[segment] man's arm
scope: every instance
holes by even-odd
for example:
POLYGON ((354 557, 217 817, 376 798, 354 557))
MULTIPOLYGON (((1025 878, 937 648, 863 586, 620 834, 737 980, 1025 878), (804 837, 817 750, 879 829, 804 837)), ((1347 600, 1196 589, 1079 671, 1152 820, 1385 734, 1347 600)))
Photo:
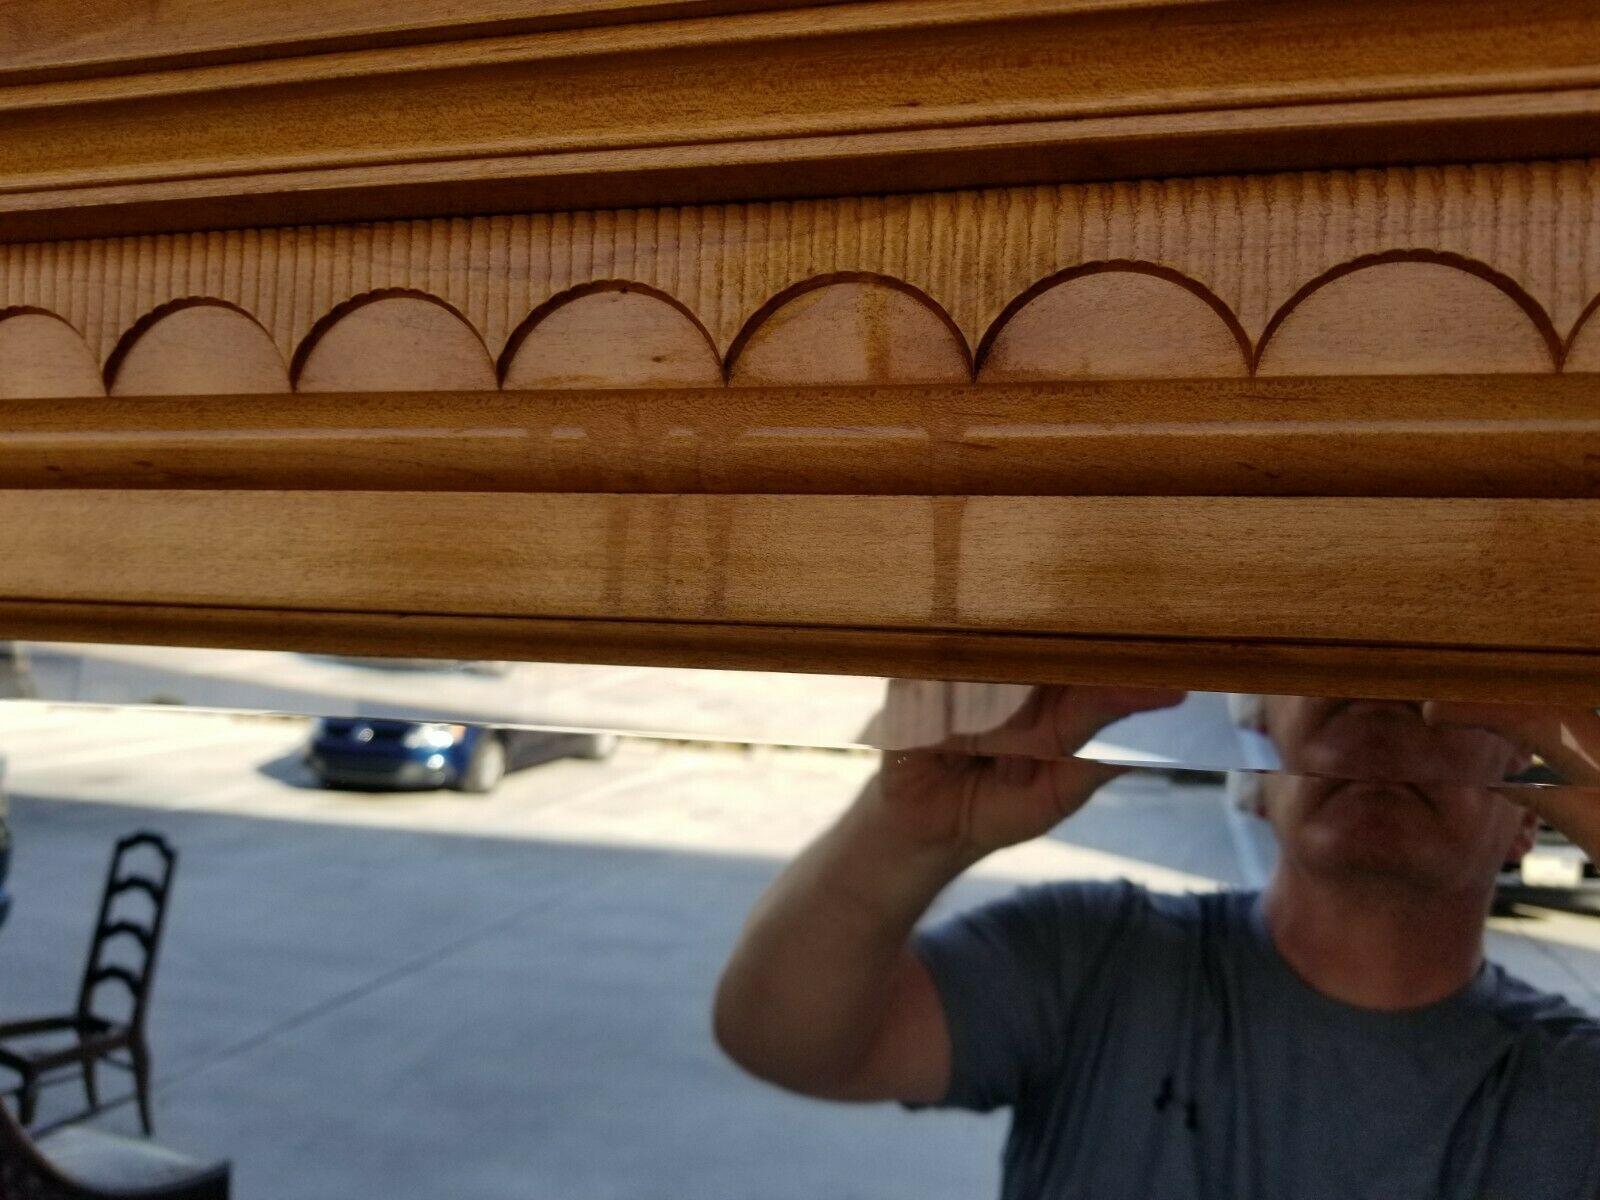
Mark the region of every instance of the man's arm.
POLYGON ((715 1028, 719 1044, 737 1063, 766 1080, 803 1093, 837 1099, 933 1102, 943 1097, 949 1077, 949 1038, 932 979, 906 945, 913 926, 944 886, 972 860, 958 848, 909 844, 882 815, 881 781, 875 777, 845 816, 806 850, 785 871, 756 905, 723 975, 716 997, 715 1028))
MULTIPOLYGON (((1080 807, 1117 769, 1067 757, 1106 724, 1130 713, 1177 703, 1183 693, 1041 687, 1016 716, 994 731, 947 740, 936 749, 888 753, 881 770, 839 822, 795 859, 756 905, 721 980, 716 998, 715 1033, 724 1050, 751 1073, 792 1090, 826 1098, 934 1103, 946 1096, 951 1078, 950 1034, 931 976, 908 947, 912 928, 942 889, 961 872, 993 850, 1040 835, 1080 807)), ((909 700, 891 693, 890 705, 909 700)))

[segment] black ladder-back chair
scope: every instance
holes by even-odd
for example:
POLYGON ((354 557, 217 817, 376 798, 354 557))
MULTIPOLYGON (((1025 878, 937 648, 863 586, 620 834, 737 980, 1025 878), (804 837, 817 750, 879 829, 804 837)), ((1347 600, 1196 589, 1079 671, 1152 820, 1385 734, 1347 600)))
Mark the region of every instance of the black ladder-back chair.
POLYGON ((141 1125, 147 1136, 152 1130, 150 1106, 150 1058, 145 1030, 148 1004, 177 855, 175 850, 161 835, 144 830, 119 839, 112 856, 74 1013, 0 1024, 0 1065, 17 1073, 22 1081, 15 1092, 22 1125, 32 1124, 39 1086, 62 1068, 79 1068, 91 1113, 99 1108, 96 1066, 101 1060, 132 1071, 141 1125), (131 998, 131 1011, 127 1021, 113 1021, 96 1014, 95 1000, 101 989, 112 983, 126 989, 131 998), (150 898, 149 913, 144 921, 117 913, 119 896, 139 892, 150 898), (161 861, 155 876, 125 870, 124 859, 147 846, 161 861), (73 1042, 32 1051, 7 1045, 61 1032, 72 1035, 73 1042), (107 951, 131 942, 137 949, 135 967, 112 961, 107 951), (127 1059, 115 1057, 125 1051, 127 1059))

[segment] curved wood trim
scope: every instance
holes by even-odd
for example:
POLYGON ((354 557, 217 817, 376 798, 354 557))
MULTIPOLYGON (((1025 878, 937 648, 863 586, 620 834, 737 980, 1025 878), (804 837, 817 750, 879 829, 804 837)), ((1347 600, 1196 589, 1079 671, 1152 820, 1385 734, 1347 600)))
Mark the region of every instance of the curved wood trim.
POLYGON ((639 293, 663 302, 680 313, 703 337, 713 357, 726 379, 726 371, 714 338, 695 312, 680 299, 661 289, 648 284, 624 279, 603 279, 580 284, 559 292, 537 306, 511 332, 495 365, 497 379, 503 384, 511 364, 525 340, 543 320, 559 309, 586 296, 602 293, 639 293))
POLYGON ((113 386, 124 359, 145 332, 162 319, 180 310, 198 307, 218 307, 237 313, 261 330, 269 343, 276 347, 271 338, 271 333, 254 314, 236 303, 223 299, 200 295, 177 298, 158 305, 141 316, 124 331, 107 357, 101 373, 108 392, 113 386))
POLYGON ((1175 269, 1147 261, 1130 259, 1114 259, 1079 264, 1057 272, 1035 282, 1007 303, 984 332, 974 354, 974 373, 980 374, 996 339, 1008 321, 1035 299, 1056 286, 1087 275, 1118 273, 1142 274, 1173 283, 1199 298, 1215 312, 1232 335, 1240 351, 1242 364, 1249 372, 1255 361, 1255 349, 1247 332, 1232 309, 1203 283, 1175 269))
POLYGON ((731 341, 724 360, 723 371, 725 381, 730 379, 743 349, 771 316, 790 302, 808 293, 841 283, 861 283, 881 286, 908 296, 923 305, 948 329, 964 360, 970 378, 974 371, 972 350, 959 326, 946 309, 928 293, 916 285, 892 275, 866 271, 836 271, 812 276, 786 287, 766 300, 746 320, 731 341))
POLYGON ((1562 339, 1545 308, 1513 279, 1479 260, 1455 253, 1428 249, 1406 248, 1388 250, 1358 257, 1337 265, 1306 282, 1274 312, 1263 329, 1250 362, 1251 374, 1256 372, 1275 332, 1300 304, 1328 284, 1366 268, 1392 263, 1427 263, 1450 267, 1483 280, 1502 292, 1522 309, 1544 341, 1554 370, 1560 370, 1565 351, 1562 339))
POLYGON ((0 321, 20 316, 29 315, 45 316, 60 322, 73 332, 82 341, 83 333, 65 317, 47 308, 31 304, 18 304, 7 306, 0 306, 0 321))
POLYGON ((1600 311, 1600 293, 1596 293, 1588 302, 1575 320, 1562 348, 1562 364, 1564 368, 1567 359, 1578 338, 1592 320, 1596 320, 1595 314, 1600 311))
POLYGON ((323 336, 344 317, 359 309, 383 300, 395 298, 409 298, 422 300, 443 309, 455 317, 483 349, 485 361, 493 367, 495 361, 483 340, 483 335, 461 310, 448 301, 423 290, 403 287, 374 289, 349 298, 336 305, 314 323, 297 346, 289 364, 289 376, 292 387, 298 387, 307 360, 323 336))

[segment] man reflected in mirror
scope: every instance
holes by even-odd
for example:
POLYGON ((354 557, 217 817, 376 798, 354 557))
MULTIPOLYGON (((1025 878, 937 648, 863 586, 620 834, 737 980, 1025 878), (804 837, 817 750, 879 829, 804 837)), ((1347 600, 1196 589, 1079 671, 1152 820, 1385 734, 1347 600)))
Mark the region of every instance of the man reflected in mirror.
MULTIPOLYGON (((1042 686, 991 728, 903 739, 843 818, 789 865, 753 910, 718 988, 714 1029, 723 1048, 754 1075, 813 1097, 1013 1111, 1004 1164, 1004 1197, 1183 1197, 1582 1198, 1600 1197, 1600 1023, 1484 961, 1484 930, 1499 868, 1532 838, 1536 815, 1506 783, 1538 754, 1579 784, 1600 784, 1600 720, 1536 719, 1520 710, 1381 701, 1259 698, 1248 717, 1275 744, 1286 771, 1263 779, 1261 809, 1281 845, 1276 869, 1264 890, 1169 896, 1124 883, 1047 883, 919 930, 918 923, 943 887, 993 851, 1043 834, 1078 811, 1117 768, 1071 756, 1102 727, 1128 714, 1178 703, 1182 693, 1042 686)), ((1600 850, 1600 792, 1574 787, 1539 794, 1538 810, 1593 855, 1600 850)), ((885 729, 906 726, 891 710, 937 715, 924 685, 891 685, 885 729)))

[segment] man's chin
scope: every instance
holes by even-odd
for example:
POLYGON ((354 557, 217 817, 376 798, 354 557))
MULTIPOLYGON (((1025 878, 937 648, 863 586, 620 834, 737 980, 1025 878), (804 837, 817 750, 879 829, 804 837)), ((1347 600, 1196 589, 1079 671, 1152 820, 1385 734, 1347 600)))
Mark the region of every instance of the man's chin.
POLYGON ((1436 881, 1436 875, 1427 865, 1405 855, 1389 851, 1373 850, 1369 852, 1345 852, 1335 856, 1325 856, 1319 862, 1319 867, 1324 873, 1369 882, 1386 882, 1409 888, 1433 885, 1436 881))
POLYGON ((1435 875, 1428 855, 1420 852, 1415 829, 1407 829, 1402 821, 1374 819, 1360 822, 1341 822, 1338 828, 1309 831, 1303 847, 1306 859, 1321 871, 1373 879, 1391 879, 1397 884, 1412 886, 1429 883, 1435 875))

